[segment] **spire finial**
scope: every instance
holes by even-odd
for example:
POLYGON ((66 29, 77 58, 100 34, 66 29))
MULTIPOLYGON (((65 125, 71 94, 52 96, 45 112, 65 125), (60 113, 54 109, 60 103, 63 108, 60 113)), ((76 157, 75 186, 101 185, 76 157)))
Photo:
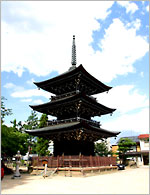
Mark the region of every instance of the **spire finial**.
POLYGON ((76 50, 75 39, 75 35, 73 35, 73 39, 72 50, 72 60, 71 64, 74 66, 76 66, 76 50))

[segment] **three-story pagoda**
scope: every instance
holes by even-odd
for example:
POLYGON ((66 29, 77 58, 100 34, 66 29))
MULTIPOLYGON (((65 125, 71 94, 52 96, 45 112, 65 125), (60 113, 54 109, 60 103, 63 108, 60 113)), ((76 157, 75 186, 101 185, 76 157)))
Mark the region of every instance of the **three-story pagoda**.
POLYGON ((80 154, 89 156, 90 155, 94 155, 94 142, 102 138, 115 137, 120 133, 106 130, 101 128, 100 122, 93 121, 91 117, 104 115, 113 113, 116 110, 107 107, 97 102, 97 101, 92 95, 108 91, 112 88, 108 86, 99 81, 86 71, 82 65, 76 66, 76 53, 75 36, 73 36, 72 55, 72 65, 68 71, 60 75, 50 79, 40 82, 36 82, 34 83, 37 87, 52 93, 56 96, 51 96, 51 100, 48 102, 43 104, 30 106, 33 110, 53 116, 57 117, 57 120, 48 121, 48 126, 43 128, 31 130, 26 130, 27 133, 37 136, 47 138, 54 141, 54 156, 61 155, 76 155, 80 154))

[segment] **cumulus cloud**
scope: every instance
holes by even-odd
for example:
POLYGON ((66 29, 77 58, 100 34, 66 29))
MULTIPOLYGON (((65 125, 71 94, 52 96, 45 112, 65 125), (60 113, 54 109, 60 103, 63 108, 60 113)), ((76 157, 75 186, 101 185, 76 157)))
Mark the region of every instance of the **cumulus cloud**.
POLYGON ((33 85, 33 81, 34 82, 36 81, 32 78, 31 80, 27 80, 26 83, 29 85, 33 85))
POLYGON ((138 9, 138 7, 135 3, 127 1, 117 1, 117 3, 121 6, 126 8, 126 12, 128 13, 131 12, 131 14, 135 13, 138 9))
POLYGON ((24 89, 24 87, 16 85, 12 83, 6 83, 4 86, 4 88, 10 89, 11 91, 11 96, 15 98, 24 98, 20 100, 23 102, 30 102, 32 101, 31 97, 44 97, 48 99, 49 99, 52 94, 53 96, 53 94, 48 92, 41 89, 40 90, 36 88, 37 89, 24 89))
POLYGON ((95 52, 90 44, 93 42, 93 31, 97 31, 101 28, 98 19, 104 20, 111 12, 111 8, 113 2, 74 2, 59 2, 59 7, 57 2, 23 2, 23 4, 16 2, 16 6, 13 11, 11 5, 7 10, 10 16, 15 19, 10 24, 10 21, 2 18, 2 71, 12 71, 21 76, 23 71, 27 70, 32 73, 38 76, 44 76, 53 71, 57 71, 60 73, 67 71, 71 65, 71 55, 72 35, 76 34, 77 58, 77 65, 82 64, 91 74, 104 82, 110 82, 119 75, 123 75, 131 72, 135 72, 135 69, 133 65, 135 61, 143 57, 148 50, 149 46, 146 40, 140 35, 136 36, 136 32, 141 26, 140 20, 137 19, 126 26, 120 19, 114 19, 110 26, 105 30, 105 34, 103 39, 99 41, 99 50, 95 52), (35 30, 37 22, 40 26, 42 22, 41 31, 35 30), (27 30, 18 31, 17 27, 19 24, 21 29, 28 28, 28 32, 27 30), (78 14, 74 14, 73 10, 78 10, 78 14))
POLYGON ((93 30, 98 30, 100 26, 96 19, 105 19, 111 12, 107 10, 112 6, 113 2, 107 2, 103 4, 102 2, 55 2, 51 2, 19 2, 7 4, 7 13, 12 19, 11 23, 4 14, 2 21, 2 66, 2 70, 8 71, 12 71, 16 73, 20 76, 25 69, 28 69, 30 73, 33 73, 39 76, 48 74, 54 70, 58 70, 59 72, 63 72, 67 70, 71 64, 71 53, 72 35, 76 34, 80 43, 81 50, 82 52, 82 47, 86 51, 91 49, 87 46, 93 41, 92 34, 93 30), (42 30, 41 31, 35 30, 37 26, 35 26, 35 19, 39 26, 43 23, 42 30), (76 14, 71 10, 77 10, 79 14, 76 14), (18 31, 18 25, 22 32, 18 31))
POLYGON ((38 99, 36 100, 35 101, 34 99, 33 104, 39 105, 37 104, 43 104, 44 102, 42 100, 38 99))
POLYGON ((147 96, 143 94, 139 94, 141 93, 136 89, 136 86, 132 85, 122 85, 112 88, 108 93, 104 93, 97 95, 97 97, 98 101, 107 106, 113 108, 118 109, 116 110, 122 114, 126 114, 131 111, 141 108, 148 107, 149 105, 149 100, 147 96))
POLYGON ((31 102, 33 100, 31 99, 21 99, 21 102, 31 102))
POLYGON ((149 12, 149 6, 150 5, 146 6, 146 11, 149 12))
POLYGON ((132 114, 126 114, 118 116, 117 118, 103 123, 102 127, 110 130, 119 131, 131 131, 131 130, 136 132, 147 133, 149 132, 149 108, 143 108, 142 110, 136 113, 132 114))
POLYGON ((18 86, 10 82, 11 83, 6 83, 4 86, 4 88, 13 90, 14 91, 21 91, 25 89, 21 86, 18 86))
POLYGON ((129 73, 132 73, 136 71, 135 67, 133 66, 136 61, 141 58, 147 53, 149 49, 149 45, 143 36, 136 35, 136 31, 138 27, 133 27, 133 24, 129 29, 129 24, 125 25, 124 24, 121 20, 116 18, 117 19, 114 19, 112 23, 105 31, 104 39, 100 40, 99 46, 102 50, 103 51, 98 51, 94 53, 89 57, 87 59, 86 63, 86 68, 95 76, 100 80, 104 82, 109 82, 111 81, 119 75, 125 75, 129 73))
POLYGON ((6 83, 4 86, 5 88, 10 89, 17 87, 12 83, 6 83))
POLYGON ((128 27, 133 27, 137 30, 139 30, 141 26, 141 20, 139 19, 134 20, 136 21, 131 22, 126 25, 128 27))
POLYGON ((143 79, 144 75, 144 72, 142 72, 144 71, 140 72, 140 75, 143 79))
POLYGON ((36 89, 32 89, 26 90, 25 89, 21 91, 16 91, 12 93, 11 94, 12 97, 17 98, 27 98, 31 97, 42 96, 48 99, 48 97, 49 99, 51 94, 45 91, 36 89))

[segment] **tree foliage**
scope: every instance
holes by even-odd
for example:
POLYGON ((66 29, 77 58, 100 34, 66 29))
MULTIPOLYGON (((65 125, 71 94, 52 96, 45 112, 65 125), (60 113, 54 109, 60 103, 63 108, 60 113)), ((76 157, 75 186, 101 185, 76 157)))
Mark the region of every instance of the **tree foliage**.
MULTIPOLYGON (((50 152, 48 150, 49 144, 49 140, 48 140, 44 138, 37 138, 36 149, 38 155, 42 156, 49 155, 50 152)), ((42 115, 39 121, 40 121, 39 126, 39 128, 45 127, 47 126, 48 116, 46 114, 42 114, 42 115)))
POLYGON ((124 154, 125 153, 129 150, 131 150, 131 146, 137 145, 136 144, 136 142, 133 142, 131 139, 127 138, 121 138, 119 141, 118 146, 118 148, 119 146, 118 151, 124 154))
POLYGON ((136 142, 133 142, 131 139, 127 138, 122 138, 119 140, 118 147, 119 154, 120 160, 121 158, 123 162, 125 165, 127 156, 124 154, 128 151, 131 150, 131 147, 136 145, 136 142))
MULTIPOLYGON (((22 127, 24 128, 22 129, 26 129, 29 130, 38 128, 38 123, 39 125, 37 113, 35 111, 31 111, 31 114, 25 122, 25 123, 22 127)), ((37 139, 36 137, 28 134, 28 145, 30 148, 30 153, 36 153, 36 149, 37 139)))
POLYGON ((4 120, 5 116, 12 114, 12 109, 6 109, 4 104, 4 100, 7 100, 3 97, 2 96, 1 109, 1 118, 2 122, 1 127, 1 150, 2 156, 4 155, 8 156, 12 156, 17 153, 18 149, 23 156, 27 153, 29 147, 32 148, 31 153, 37 153, 42 156, 50 154, 49 153, 48 149, 49 145, 49 140, 43 138, 39 138, 25 133, 24 129, 32 129, 41 128, 47 126, 47 122, 48 118, 46 114, 43 114, 39 121, 38 118, 36 111, 32 111, 30 116, 28 117, 27 121, 25 121, 23 125, 21 121, 20 120, 17 124, 17 120, 15 118, 12 122, 11 120, 12 126, 13 127, 8 127, 4 124, 4 120))
POLYGON ((4 120, 5 116, 11 115, 12 113, 12 109, 9 109, 5 107, 4 101, 7 100, 6 98, 2 96, 1 99, 1 122, 4 123, 4 120))
POLYGON ((107 145, 106 141, 102 141, 101 143, 96 143, 95 146, 95 154, 99 156, 106 156, 111 155, 111 151, 109 151, 107 145))
POLYGON ((47 126, 48 116, 46 114, 42 114, 42 115, 39 121, 40 123, 39 124, 39 128, 46 127, 47 126))
POLYGON ((25 125, 24 123, 23 128, 31 130, 32 129, 36 129, 38 126, 38 117, 36 111, 31 111, 31 114, 28 118, 26 122, 25 120, 25 125))
POLYGON ((18 150, 20 151, 22 155, 26 154, 28 148, 28 144, 27 140, 28 138, 28 134, 24 133, 22 133, 18 131, 13 127, 7 127, 7 126, 2 124, 1 129, 1 150, 2 156, 4 155, 8 156, 12 156, 16 154, 18 150))
POLYGON ((38 136, 36 146, 36 151, 39 156, 44 156, 49 155, 50 152, 48 150, 49 144, 49 140, 43 138, 39 138, 38 136))

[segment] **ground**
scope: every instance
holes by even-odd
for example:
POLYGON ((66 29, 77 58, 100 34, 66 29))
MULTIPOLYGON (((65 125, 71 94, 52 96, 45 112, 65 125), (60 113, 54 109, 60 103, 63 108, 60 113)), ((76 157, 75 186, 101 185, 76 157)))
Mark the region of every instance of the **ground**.
POLYGON ((85 177, 68 177, 58 176, 48 177, 44 179, 42 176, 35 176, 27 174, 22 174, 22 177, 19 179, 11 179, 10 175, 5 176, 1 184, 2 191, 0 192, 3 194, 149 194, 149 166, 143 166, 139 168, 127 168, 127 169, 109 173, 85 177))

